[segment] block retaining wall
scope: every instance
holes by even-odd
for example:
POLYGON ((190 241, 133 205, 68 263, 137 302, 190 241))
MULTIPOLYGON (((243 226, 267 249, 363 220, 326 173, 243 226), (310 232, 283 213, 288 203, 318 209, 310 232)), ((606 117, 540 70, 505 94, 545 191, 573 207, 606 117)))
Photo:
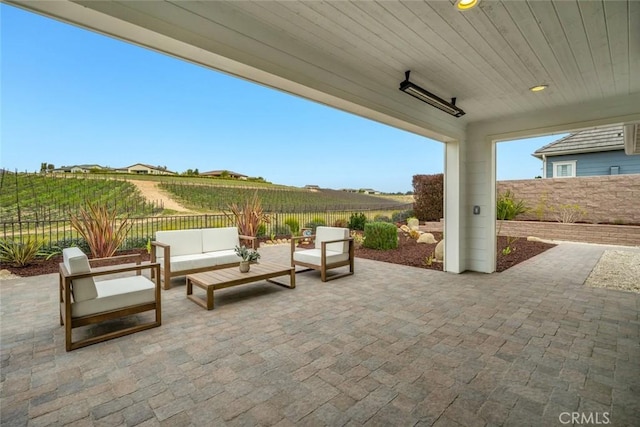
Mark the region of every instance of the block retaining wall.
POLYGON ((510 189, 516 200, 523 200, 530 209, 528 213, 518 216, 519 220, 532 220, 557 221, 554 212, 560 205, 577 205, 586 212, 581 221, 592 223, 625 224, 640 225, 640 174, 630 174, 628 175, 619 175, 584 177, 501 181, 497 182, 497 190, 498 194, 510 189))
MULTIPOLYGON (((519 221, 504 221, 499 234, 517 237, 524 237, 533 236, 544 239, 601 244, 632 246, 640 246, 640 226, 611 225, 599 224, 577 224, 553 222, 519 221)), ((421 226, 421 230, 443 232, 443 222, 429 222, 421 226)), ((497 224, 497 228, 501 225, 497 224)))

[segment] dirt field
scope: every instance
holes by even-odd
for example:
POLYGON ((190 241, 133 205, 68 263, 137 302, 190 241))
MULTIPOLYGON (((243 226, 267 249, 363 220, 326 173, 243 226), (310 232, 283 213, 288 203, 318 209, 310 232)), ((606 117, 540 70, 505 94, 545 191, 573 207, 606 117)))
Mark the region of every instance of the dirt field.
POLYGON ((130 180, 129 182, 133 183, 147 200, 162 203, 162 205, 165 209, 169 209, 180 212, 189 212, 189 210, 174 200, 166 193, 158 188, 158 182, 150 181, 144 181, 130 180))

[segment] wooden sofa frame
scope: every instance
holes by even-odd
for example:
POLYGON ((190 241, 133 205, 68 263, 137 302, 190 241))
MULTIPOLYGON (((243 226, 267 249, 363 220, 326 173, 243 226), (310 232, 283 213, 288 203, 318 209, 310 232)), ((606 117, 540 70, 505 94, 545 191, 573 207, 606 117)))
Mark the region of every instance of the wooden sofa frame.
POLYGON ((65 326, 65 343, 66 351, 71 351, 83 347, 148 329, 161 326, 161 297, 159 277, 160 266, 158 263, 142 264, 140 255, 127 255, 105 258, 88 259, 90 264, 102 261, 139 257, 135 264, 92 268, 91 273, 69 274, 63 262, 59 266, 60 304, 60 324, 65 326), (139 276, 144 269, 151 269, 155 274, 155 302, 138 304, 114 310, 78 317, 72 317, 71 311, 72 297, 71 285, 72 280, 90 277, 94 277, 134 271, 139 276), (155 310, 155 317, 154 321, 140 324, 123 329, 83 339, 73 342, 72 337, 72 332, 74 328, 85 326, 144 312, 155 310))
POLYGON ((354 273, 354 242, 352 237, 347 238, 321 242, 321 261, 320 265, 313 264, 300 261, 294 260, 294 253, 296 249, 296 242, 303 240, 311 240, 315 242, 316 235, 312 235, 308 236, 299 236, 291 238, 291 266, 294 267, 297 265, 306 267, 306 269, 296 271, 296 273, 300 272, 304 272, 312 270, 319 270, 321 274, 321 281, 324 282, 355 274, 354 273), (348 249, 349 256, 348 260, 327 264, 326 256, 327 244, 336 243, 340 242, 348 242, 348 249), (327 276, 327 270, 349 265, 349 272, 327 276))
MULTIPOLYGON (((174 277, 182 277, 191 274, 220 269, 239 266, 239 262, 230 263, 191 269, 175 272, 171 271, 170 264, 170 245, 161 242, 151 241, 151 246, 161 248, 163 251, 163 262, 160 266, 160 271, 162 275, 161 284, 162 284, 162 288, 166 290, 171 288, 171 279, 174 277)), ((250 241, 252 250, 257 248, 257 238, 252 236, 238 235, 240 241, 250 241)), ((157 259, 156 252, 153 248, 151 251, 151 262, 156 263, 157 259)))

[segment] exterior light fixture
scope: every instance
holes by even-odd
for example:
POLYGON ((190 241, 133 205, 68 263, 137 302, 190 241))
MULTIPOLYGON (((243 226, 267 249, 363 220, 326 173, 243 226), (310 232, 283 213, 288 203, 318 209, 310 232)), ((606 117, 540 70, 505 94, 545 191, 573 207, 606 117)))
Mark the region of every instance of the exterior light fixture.
POLYGON ((409 81, 410 71, 406 71, 405 74, 406 77, 404 81, 400 83, 400 90, 430 105, 456 117, 460 117, 466 113, 455 105, 456 98, 452 98, 450 103, 422 88, 410 82, 409 81))
POLYGON ((549 85, 543 84, 541 85, 537 85, 533 87, 532 86, 529 90, 533 92, 539 92, 544 90, 549 87, 547 86, 549 85))
POLYGON ((480 0, 457 0, 455 4, 456 8, 461 11, 465 11, 473 8, 477 6, 480 0))

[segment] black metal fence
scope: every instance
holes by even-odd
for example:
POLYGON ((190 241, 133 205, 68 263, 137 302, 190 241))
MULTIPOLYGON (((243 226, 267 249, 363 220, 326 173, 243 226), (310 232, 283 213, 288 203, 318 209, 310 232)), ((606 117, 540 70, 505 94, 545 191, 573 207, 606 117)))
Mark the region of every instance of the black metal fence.
MULTIPOLYGON (((201 215, 167 216, 136 218, 130 219, 132 226, 121 250, 144 247, 149 240, 154 240, 155 231, 221 227, 234 226, 236 220, 223 214, 205 214, 201 215)), ((23 242, 34 238, 43 243, 44 249, 62 248, 72 246, 82 246, 84 242, 69 220, 53 220, 49 221, 36 221, 4 222, 0 223, 0 239, 23 242)), ((269 237, 288 234, 292 231, 286 223, 297 222, 301 228, 313 224, 340 225, 347 224, 352 214, 357 213, 363 213, 371 220, 380 215, 391 217, 394 212, 401 212, 412 208, 411 204, 397 205, 394 209, 362 211, 337 211, 286 213, 269 213, 270 221, 264 225, 258 234, 269 237)))

